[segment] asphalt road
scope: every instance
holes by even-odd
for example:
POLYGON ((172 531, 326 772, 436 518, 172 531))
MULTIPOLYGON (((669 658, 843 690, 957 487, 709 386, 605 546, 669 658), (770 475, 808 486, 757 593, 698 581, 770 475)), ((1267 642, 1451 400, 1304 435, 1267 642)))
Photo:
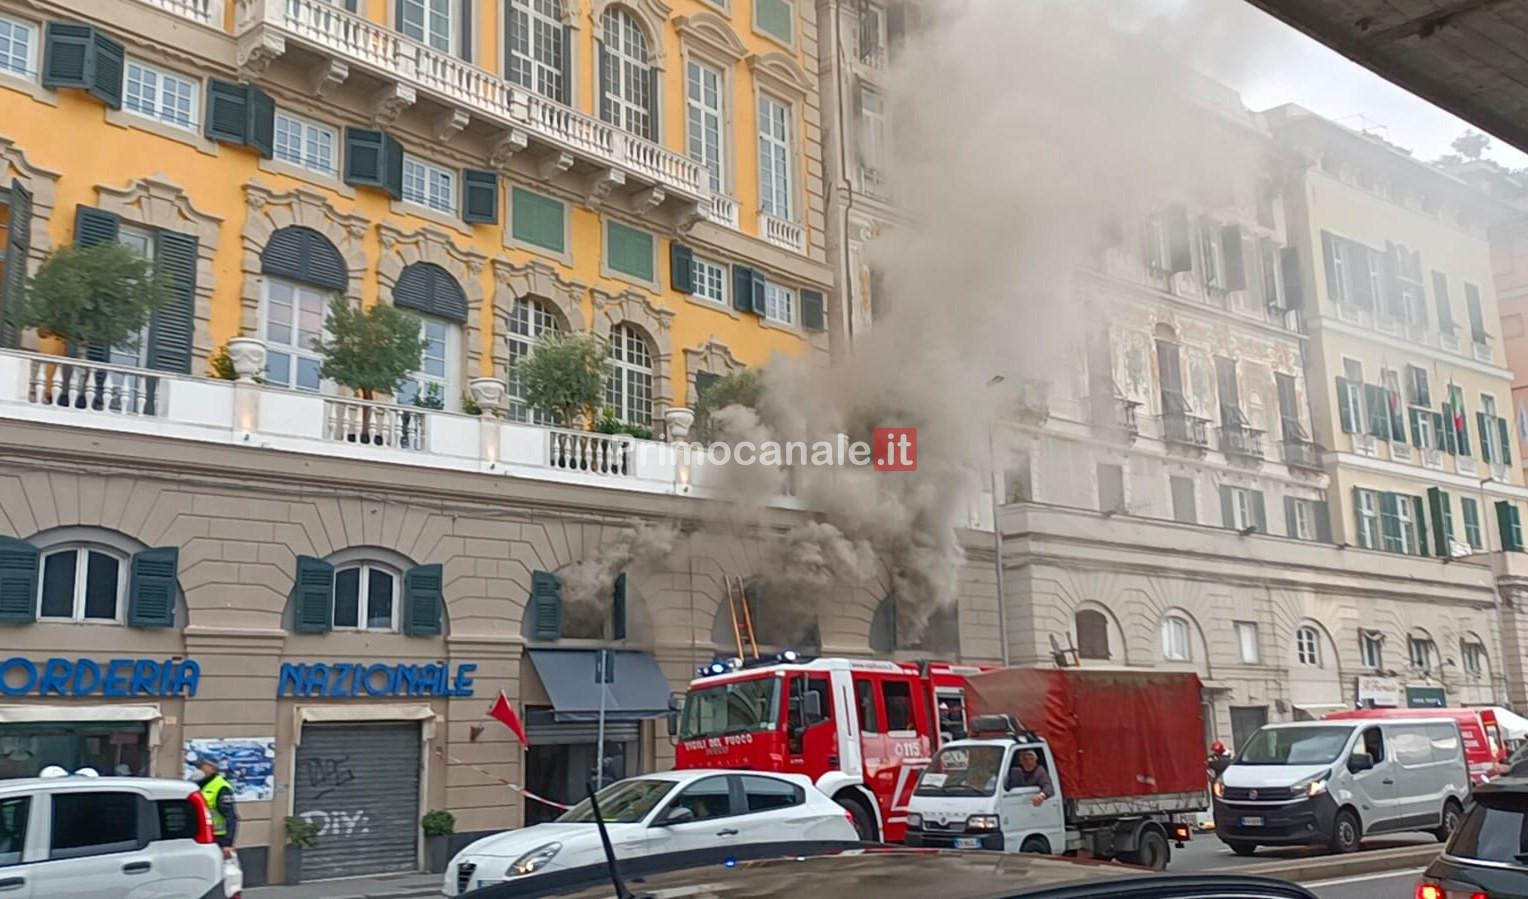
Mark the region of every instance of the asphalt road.
MULTIPOLYGON (((1181 850, 1174 847, 1170 866, 1171 870, 1183 872, 1224 870, 1255 864, 1314 857, 1325 857, 1327 853, 1319 848, 1263 848, 1250 858, 1238 857, 1212 833, 1196 834, 1181 850)), ((1365 850, 1395 848, 1420 845, 1438 845, 1435 838, 1427 834, 1408 834, 1364 840, 1363 846, 1365 850)))
POLYGON ((1401 899, 1415 895, 1416 884, 1422 869, 1418 868, 1401 873, 1372 874, 1304 884, 1305 887, 1322 899, 1401 899))

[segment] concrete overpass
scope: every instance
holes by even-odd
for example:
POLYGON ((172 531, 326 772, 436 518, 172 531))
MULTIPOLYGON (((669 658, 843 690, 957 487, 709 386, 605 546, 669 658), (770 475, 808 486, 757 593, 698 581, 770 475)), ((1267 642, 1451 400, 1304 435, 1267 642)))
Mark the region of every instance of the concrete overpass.
POLYGON ((1246 0, 1252 4, 1387 79, 1449 111, 1482 130, 1528 153, 1528 0, 1246 0))

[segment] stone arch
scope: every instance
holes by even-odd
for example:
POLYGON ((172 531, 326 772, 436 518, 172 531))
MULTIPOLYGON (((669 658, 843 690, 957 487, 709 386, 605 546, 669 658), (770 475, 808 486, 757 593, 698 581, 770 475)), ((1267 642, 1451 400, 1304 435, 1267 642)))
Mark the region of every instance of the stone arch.
POLYGON ((1078 650, 1080 661, 1084 664, 1095 662, 1111 664, 1128 664, 1129 654, 1124 631, 1113 609, 1100 602, 1089 600, 1077 604, 1072 610, 1071 627, 1074 647, 1078 650), (1102 625, 1105 655, 1101 656, 1090 653, 1084 653, 1085 643, 1091 643, 1091 639, 1084 641, 1084 622, 1092 622, 1091 626, 1102 625))
POLYGON ((685 362, 686 401, 693 407, 695 399, 695 377, 698 372, 704 372, 721 376, 746 369, 747 365, 735 357, 730 348, 713 334, 704 344, 684 350, 685 362))
POLYGON ((753 54, 747 57, 747 62, 756 79, 764 84, 789 94, 796 99, 805 99, 814 89, 814 84, 805 69, 787 53, 780 51, 773 51, 763 54, 753 54))
POLYGON ((261 253, 270 237, 278 230, 293 225, 307 227, 325 236, 344 257, 348 272, 348 287, 345 294, 353 302, 360 302, 364 278, 371 266, 362 242, 371 224, 371 220, 357 213, 344 213, 336 209, 322 193, 304 186, 277 193, 255 179, 245 186, 247 212, 242 237, 243 271, 241 335, 258 337, 263 282, 261 253))
POLYGON ((427 262, 439 266, 454 278, 466 296, 468 317, 464 325, 460 382, 464 386, 477 376, 485 342, 484 308, 486 297, 482 276, 488 258, 474 249, 464 250, 458 247, 442 229, 427 225, 408 233, 384 221, 378 226, 382 253, 377 264, 379 298, 390 302, 391 293, 405 267, 416 262, 427 262))
POLYGON ((895 594, 888 593, 879 601, 872 618, 868 635, 868 644, 872 651, 883 654, 892 654, 903 650, 920 651, 959 656, 960 649, 959 603, 952 603, 937 608, 928 615, 921 632, 916 639, 910 639, 903 629, 901 610, 903 605, 897 602, 895 594))
MULTIPOLYGON (((515 300, 528 297, 544 301, 561 319, 563 324, 571 331, 585 331, 588 327, 583 308, 588 286, 583 282, 565 280, 554 267, 539 260, 518 264, 501 257, 493 260, 494 282, 495 286, 492 312, 491 349, 494 377, 504 379, 508 374, 509 354, 506 338, 515 300)), ((468 358, 469 370, 480 371, 483 347, 469 348, 468 358)))
POLYGON ((664 412, 674 404, 672 369, 673 352, 671 326, 675 315, 673 311, 656 306, 647 292, 633 289, 612 293, 596 286, 593 290, 595 310, 593 331, 608 340, 616 324, 631 325, 641 332, 648 342, 654 360, 653 387, 653 413, 655 422, 662 420, 664 412))
MULTIPOLYGON (((744 592, 747 597, 755 635, 761 653, 786 649, 816 650, 822 647, 821 615, 815 608, 804 614, 801 608, 793 608, 787 596, 785 602, 776 601, 763 586, 759 577, 755 576, 744 580, 744 592)), ((733 614, 724 595, 719 601, 711 632, 712 642, 719 653, 730 654, 736 651, 736 640, 733 625, 733 614)), ((745 633, 743 637, 744 651, 752 653, 745 633)), ((740 617, 738 621, 740 629, 744 620, 740 617)), ((741 604, 736 607, 741 616, 741 604)))
POLYGON ((648 45, 649 56, 647 61, 650 66, 661 71, 665 68, 664 25, 673 9, 661 0, 592 0, 589 14, 596 41, 605 42, 603 18, 607 10, 615 8, 632 16, 642 31, 648 45))
POLYGON ((703 50, 709 55, 736 63, 746 58, 748 53, 747 47, 724 19, 712 12, 701 12, 691 15, 678 17, 675 21, 675 26, 682 39, 703 50))
MULTIPOLYGON (((61 525, 39 531, 24 539, 44 557, 55 551, 75 549, 100 551, 116 559, 122 568, 121 574, 124 579, 130 578, 131 560, 135 554, 152 548, 136 536, 109 526, 97 525, 61 525)), ((188 625, 190 610, 180 575, 184 568, 175 571, 173 607, 173 628, 182 628, 188 625)), ((39 560, 39 588, 44 587, 42 567, 39 560)), ((125 607, 119 609, 120 616, 125 620, 128 612, 125 607)))
POLYGON ((1192 667, 1203 675, 1209 671, 1209 661, 1208 644, 1202 627, 1196 617, 1186 609, 1180 606, 1167 607, 1158 618, 1153 636, 1155 639, 1156 655, 1165 665, 1192 667), (1189 657, 1185 659, 1169 659, 1166 652, 1165 631, 1171 619, 1183 620, 1187 624, 1189 647, 1189 657))
POLYGON ((214 261, 224 218, 196 209, 183 189, 160 173, 134 180, 121 189, 97 184, 98 206, 121 217, 125 221, 165 230, 191 234, 198 239, 195 308, 195 325, 192 342, 193 362, 206 360, 212 353, 211 318, 215 276, 214 261))

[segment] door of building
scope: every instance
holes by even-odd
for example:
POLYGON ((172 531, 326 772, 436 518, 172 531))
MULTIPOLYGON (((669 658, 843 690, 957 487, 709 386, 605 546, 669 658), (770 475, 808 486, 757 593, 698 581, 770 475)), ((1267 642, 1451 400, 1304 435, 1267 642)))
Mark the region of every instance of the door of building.
POLYGON ((1266 706, 1246 707, 1238 707, 1232 706, 1230 710, 1233 749, 1239 750, 1247 740, 1268 722, 1268 710, 1266 706))
POLYGON ((297 752, 294 785, 294 813, 318 827, 317 846, 303 849, 301 877, 306 880, 418 870, 419 799, 421 778, 421 734, 418 722, 401 723, 305 724, 297 752))
MULTIPOLYGON (((529 710, 526 727, 530 748, 526 751, 525 786, 532 795, 525 796, 524 817, 525 826, 552 820, 562 814, 561 805, 575 805, 587 796, 587 787, 600 757, 597 748, 598 722, 556 723, 542 710, 529 710), (542 799, 559 804, 549 804, 542 799)), ((639 726, 636 722, 607 722, 604 735, 605 784, 630 776, 640 772, 638 748, 639 726)))

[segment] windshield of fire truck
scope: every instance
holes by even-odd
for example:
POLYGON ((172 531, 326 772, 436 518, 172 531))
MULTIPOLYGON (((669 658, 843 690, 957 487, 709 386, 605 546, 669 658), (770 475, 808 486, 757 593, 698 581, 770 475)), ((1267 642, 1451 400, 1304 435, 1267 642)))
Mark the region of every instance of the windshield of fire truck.
POLYGON ((995 795, 1004 756, 1004 748, 997 746, 961 746, 945 748, 935 755, 921 776, 916 789, 916 795, 995 795))
POLYGON ((707 687, 692 688, 687 697, 679 737, 681 741, 775 729, 779 720, 779 678, 772 676, 726 682, 707 687))

